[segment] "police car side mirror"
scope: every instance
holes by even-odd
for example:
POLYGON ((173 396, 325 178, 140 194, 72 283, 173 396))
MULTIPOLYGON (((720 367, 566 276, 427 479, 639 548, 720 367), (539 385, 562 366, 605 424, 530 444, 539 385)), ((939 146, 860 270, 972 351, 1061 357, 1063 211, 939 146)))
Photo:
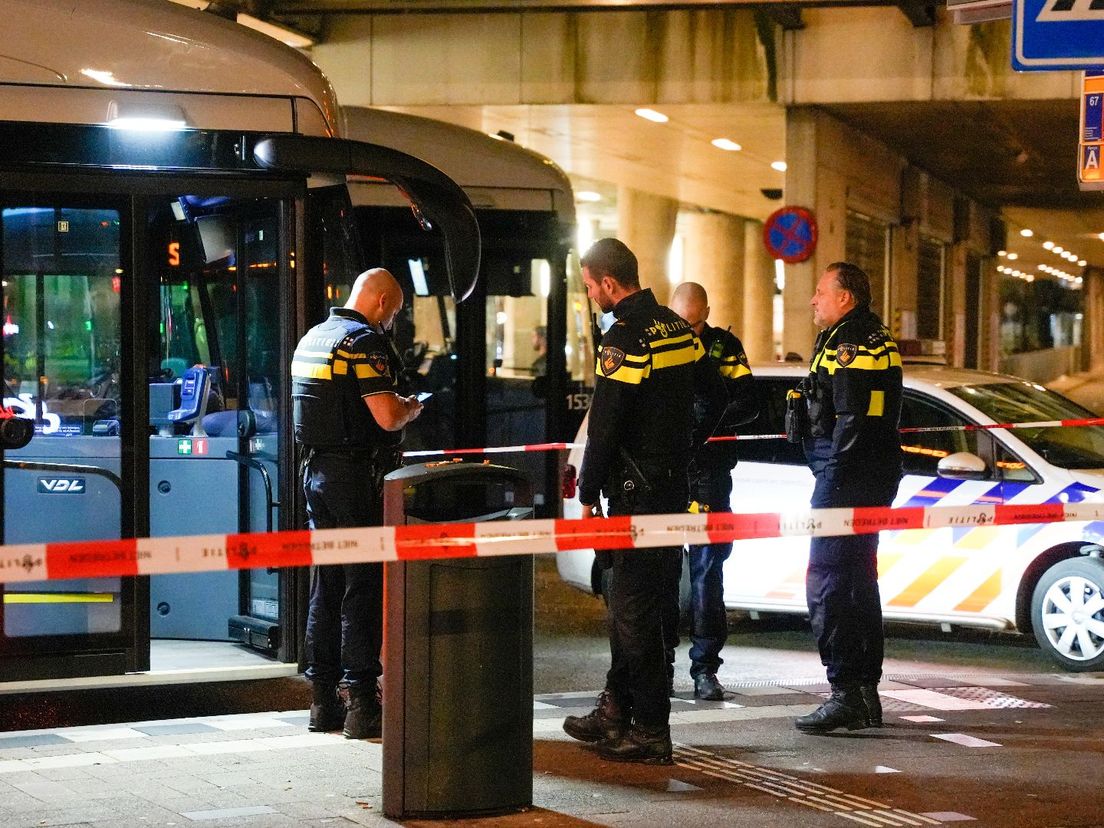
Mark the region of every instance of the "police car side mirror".
POLYGON ((962 480, 984 480, 990 478, 989 470, 985 462, 979 457, 969 452, 957 452, 941 459, 938 463, 937 468, 938 475, 944 478, 962 480))

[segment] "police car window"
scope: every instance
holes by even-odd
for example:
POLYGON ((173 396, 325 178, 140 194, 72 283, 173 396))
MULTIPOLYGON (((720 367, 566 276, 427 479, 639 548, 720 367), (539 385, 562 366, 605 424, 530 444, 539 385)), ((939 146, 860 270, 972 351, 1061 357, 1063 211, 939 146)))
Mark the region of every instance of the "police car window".
MULTIPOLYGON (((977 432, 959 431, 940 431, 924 433, 902 433, 901 438, 905 474, 936 476, 938 462, 953 453, 962 452, 978 454, 977 432)), ((935 402, 912 392, 906 392, 902 405, 900 428, 964 426, 970 424, 965 418, 935 402)))
MULTIPOLYGON (((755 382, 762 406, 759 417, 738 429, 739 434, 777 435, 785 431, 784 423, 785 401, 787 392, 797 384, 798 377, 768 378, 755 377, 755 382)), ((741 462, 765 463, 779 465, 806 465, 806 460, 801 446, 777 439, 738 441, 738 456, 741 462)))
MULTIPOLYGON (((1019 423, 1092 418, 1094 414, 1065 398, 1038 385, 1024 381, 958 387, 950 389, 952 393, 970 403, 998 423, 1019 423)), ((1014 434, 1049 463, 1066 469, 1093 469, 1104 468, 1104 427, 1096 426, 1026 428, 1017 429, 1014 434)))
POLYGON ((999 478, 1004 481, 1028 483, 1040 483, 1041 479, 1023 460, 1001 444, 998 440, 993 440, 995 464, 999 478))

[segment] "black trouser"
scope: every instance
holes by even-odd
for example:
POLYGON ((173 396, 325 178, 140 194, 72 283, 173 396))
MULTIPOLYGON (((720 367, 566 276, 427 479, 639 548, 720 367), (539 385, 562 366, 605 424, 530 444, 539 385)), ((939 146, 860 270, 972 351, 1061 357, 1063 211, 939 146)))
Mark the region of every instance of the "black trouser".
MULTIPOLYGON (((716 673, 723 661, 719 655, 727 639, 727 616, 723 595, 723 566, 734 548, 731 542, 689 546, 689 562, 691 609, 691 622, 690 675, 695 677, 703 673, 716 673)), ((728 464, 694 464, 690 471, 690 497, 708 507, 711 512, 731 512, 732 476, 728 464)))
MULTIPOLYGON (((382 643, 382 563, 313 566, 305 643, 307 667, 305 675, 310 681, 329 684, 345 681, 351 686, 374 682, 383 673, 379 655, 382 643)), ((369 453, 308 452, 301 469, 310 528, 322 529, 380 525, 382 521, 382 491, 379 486, 382 475, 379 461, 369 453)))
MULTIPOLYGON (((667 650, 676 643, 667 640, 674 625, 669 621, 672 610, 677 615, 679 582, 682 551, 679 546, 614 552, 609 601, 609 630, 611 666, 607 676, 607 686, 632 712, 634 722, 644 726, 659 726, 668 724, 670 709, 667 650)), ((609 500, 609 515, 681 513, 686 510, 687 496, 684 475, 664 475, 662 490, 648 495, 615 493, 609 500)))
MULTIPOLYGON (((876 683, 881 679, 884 648, 881 605, 877 569, 878 534, 811 538, 806 593, 811 623, 828 680, 834 686, 848 687, 863 683, 876 683)), ((890 506, 896 494, 899 478, 895 475, 879 477, 877 471, 866 470, 847 475, 848 482, 833 486, 821 475, 817 476, 811 504, 812 508, 871 506, 890 506)))

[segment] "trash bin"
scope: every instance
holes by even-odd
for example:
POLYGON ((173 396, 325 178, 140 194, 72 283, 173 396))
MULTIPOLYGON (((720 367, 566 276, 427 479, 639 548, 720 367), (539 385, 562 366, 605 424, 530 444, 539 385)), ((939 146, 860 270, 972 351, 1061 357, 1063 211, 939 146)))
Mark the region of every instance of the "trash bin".
MULTIPOLYGON (((386 563, 383 755, 383 812, 390 818, 491 814, 521 809, 532 805, 532 682, 533 558, 512 556, 386 563)), ((532 485, 518 470, 490 464, 446 462, 407 466, 386 476, 384 487, 384 519, 387 525, 520 519, 532 517, 532 485)))

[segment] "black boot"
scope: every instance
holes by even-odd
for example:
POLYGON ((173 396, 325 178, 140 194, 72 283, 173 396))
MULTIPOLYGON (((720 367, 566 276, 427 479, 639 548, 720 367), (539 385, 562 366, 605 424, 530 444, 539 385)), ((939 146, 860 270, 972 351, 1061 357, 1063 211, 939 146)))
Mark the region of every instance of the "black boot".
POLYGON ((343 735, 349 739, 366 739, 379 738, 382 733, 382 706, 379 699, 378 684, 365 684, 349 685, 342 683, 339 688, 339 694, 345 705, 343 735))
POLYGON ((817 734, 827 733, 841 727, 851 730, 861 729, 867 726, 867 711, 857 685, 846 687, 833 687, 831 697, 814 712, 796 719, 795 728, 804 733, 817 734))
POLYGON ((694 695, 697 699, 713 701, 723 701, 725 694, 725 689, 719 682, 715 673, 709 672, 704 672, 694 676, 694 695))
POLYGON ((603 741, 598 746, 598 751, 601 758, 613 761, 668 765, 673 764, 672 753, 672 746, 669 726, 663 725, 650 727, 634 724, 630 729, 618 738, 603 741))
POLYGON ((612 690, 605 688, 598 697, 595 709, 590 713, 583 716, 566 716, 562 729, 572 738, 585 742, 596 742, 619 738, 628 729, 629 723, 628 712, 625 707, 617 698, 612 690))
POLYGON ((877 683, 860 684, 860 692, 866 713, 866 723, 868 727, 883 727, 883 716, 881 703, 877 688, 877 683))
POLYGON ((342 728, 345 716, 345 711, 336 691, 336 685, 313 682, 312 687, 313 698, 309 715, 308 730, 312 732, 330 732, 342 728))

